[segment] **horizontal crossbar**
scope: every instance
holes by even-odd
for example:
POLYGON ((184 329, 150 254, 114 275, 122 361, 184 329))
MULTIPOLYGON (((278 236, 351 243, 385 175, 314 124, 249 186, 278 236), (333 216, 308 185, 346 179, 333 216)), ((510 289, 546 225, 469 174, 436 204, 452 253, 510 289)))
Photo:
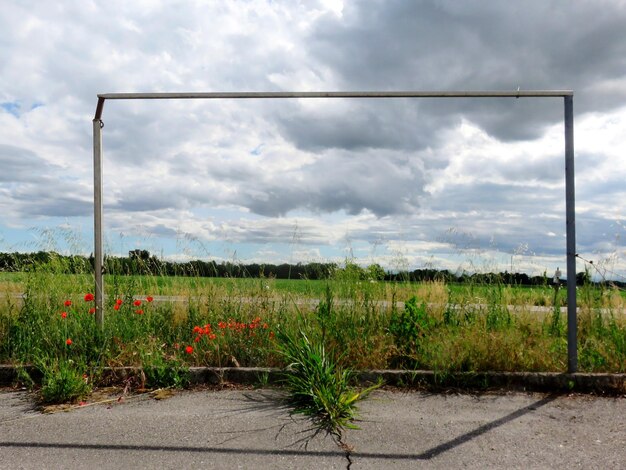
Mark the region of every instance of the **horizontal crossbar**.
POLYGON ((165 92, 143 93, 108 93, 98 94, 98 106, 96 112, 95 119, 100 119, 101 117, 104 100, 118 100, 149 99, 153 100, 166 99, 274 99, 297 98, 501 98, 554 97, 573 96, 573 90, 515 90, 513 91, 354 91, 332 92, 165 92))

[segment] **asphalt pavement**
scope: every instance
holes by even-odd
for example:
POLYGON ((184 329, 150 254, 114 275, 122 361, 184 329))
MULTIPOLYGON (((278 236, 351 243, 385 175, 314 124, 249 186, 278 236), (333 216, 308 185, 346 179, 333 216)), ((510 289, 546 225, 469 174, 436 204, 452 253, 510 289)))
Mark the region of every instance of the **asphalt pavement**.
POLYGON ((626 398, 515 393, 495 394, 435 394, 387 390, 376 391, 360 405, 360 430, 349 430, 344 437, 345 446, 340 446, 329 436, 316 432, 308 420, 291 416, 279 389, 249 389, 180 391, 159 401, 149 394, 133 396, 112 395, 82 406, 49 409, 46 414, 35 407, 33 397, 25 391, 0 391, 0 469, 182 469, 205 468, 284 469, 525 468, 577 468, 626 469, 626 398))

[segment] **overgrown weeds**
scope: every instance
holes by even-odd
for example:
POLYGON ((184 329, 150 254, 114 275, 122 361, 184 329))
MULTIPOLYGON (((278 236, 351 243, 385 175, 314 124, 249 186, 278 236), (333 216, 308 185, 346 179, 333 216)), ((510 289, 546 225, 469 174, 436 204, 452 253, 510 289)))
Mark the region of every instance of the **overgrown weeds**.
POLYGON ((40 392, 40 397, 42 404, 57 404, 77 401, 87 396, 91 391, 91 387, 88 376, 84 372, 84 368, 80 366, 76 366, 72 360, 61 360, 39 365, 43 372, 42 386, 40 392))
MULTIPOLYGON (((310 354, 326 358, 315 366, 336 378, 328 382, 341 393, 341 376, 336 371, 399 367, 407 369, 429 369, 441 374, 458 371, 564 371, 567 364, 566 327, 560 308, 565 299, 550 288, 540 288, 541 298, 552 308, 543 313, 529 310, 533 303, 529 290, 518 296, 524 303, 508 306, 515 301, 514 288, 500 283, 459 287, 436 283, 383 282, 363 270, 351 269, 321 284, 306 280, 292 281, 292 291, 275 279, 235 279, 179 278, 107 275, 104 329, 96 328, 90 291, 94 280, 86 275, 66 274, 67 268, 53 259, 48 264, 34 264, 28 273, 16 273, 20 288, 11 287, 0 299, 0 362, 18 365, 34 364, 45 378, 46 390, 58 390, 48 396, 80 396, 70 392, 80 382, 72 379, 86 374, 88 385, 97 385, 98 370, 115 366, 143 367, 147 382, 153 386, 184 386, 188 366, 241 366, 284 367, 288 361, 279 351, 282 340, 273 335, 280 329, 287 338, 300 338, 300 332, 305 330, 310 354), (152 296, 177 294, 176 301, 156 301, 152 296), (323 345, 325 354, 314 348, 323 345), (25 297, 14 297, 19 290, 25 297)), ((583 286, 579 319, 579 370, 586 372, 626 372, 626 315, 622 312, 619 293, 583 286)))
POLYGON ((353 374, 351 370, 338 365, 321 341, 312 341, 302 330, 295 335, 279 330, 278 337, 278 347, 287 365, 284 382, 289 392, 289 401, 294 413, 304 415, 311 419, 318 428, 329 433, 341 444, 344 429, 359 429, 354 423, 357 411, 357 403, 382 384, 375 384, 363 390, 356 390, 349 385, 353 374))

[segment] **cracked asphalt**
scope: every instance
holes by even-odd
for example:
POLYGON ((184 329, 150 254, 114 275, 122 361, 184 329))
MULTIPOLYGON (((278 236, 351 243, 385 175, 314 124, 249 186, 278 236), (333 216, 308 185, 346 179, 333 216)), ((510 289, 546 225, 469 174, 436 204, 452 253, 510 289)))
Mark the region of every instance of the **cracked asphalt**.
POLYGON ((433 394, 388 390, 376 391, 360 405, 360 430, 348 430, 344 439, 350 450, 341 449, 328 435, 316 434, 309 421, 291 417, 279 390, 262 389, 258 390, 199 390, 178 392, 166 399, 156 400, 148 394, 47 413, 36 410, 32 395, 19 391, 0 391, 0 469, 72 469, 88 468, 109 469, 266 468, 277 469, 482 468, 575 468, 626 469, 626 399, 622 397, 600 397, 513 393, 499 394, 433 394))

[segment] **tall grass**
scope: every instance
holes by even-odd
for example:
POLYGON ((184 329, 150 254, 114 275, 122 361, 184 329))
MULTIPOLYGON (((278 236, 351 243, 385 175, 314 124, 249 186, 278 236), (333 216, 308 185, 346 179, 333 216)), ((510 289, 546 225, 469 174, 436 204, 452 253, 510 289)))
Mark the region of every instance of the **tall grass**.
MULTIPOLYGON (((286 359, 274 334, 279 329, 294 338, 302 330, 329 351, 342 351, 335 359, 339 367, 361 369, 397 367, 443 371, 564 371, 567 363, 566 328, 559 309, 565 296, 540 288, 535 292, 501 284, 454 286, 441 283, 415 284, 407 282, 388 283, 361 279, 340 271, 335 280, 284 282, 272 279, 243 279, 171 278, 160 276, 107 276, 104 329, 98 329, 91 313, 92 302, 84 300, 94 284, 90 274, 70 275, 63 263, 53 259, 47 264, 33 265, 29 272, 0 277, 0 363, 33 364, 46 373, 72 379, 64 368, 69 364, 93 383, 102 368, 110 366, 141 366, 153 374, 153 383, 184 383, 185 369, 190 366, 286 366, 286 359), (176 302, 147 302, 146 297, 160 295, 178 295, 176 302), (539 303, 553 307, 550 313, 536 313, 528 307, 539 303), (15 298, 15 292, 25 292, 24 298, 15 298), (506 306, 517 305, 514 314, 506 306)), ((579 315, 579 367, 581 371, 626 372, 626 317, 621 310, 624 305, 620 292, 583 286, 579 292, 581 311, 579 315)))
POLYGON ((322 341, 313 341, 301 330, 294 336, 280 329, 279 334, 279 350, 287 364, 288 369, 284 381, 290 393, 289 402, 296 414, 302 414, 312 419, 319 429, 324 430, 333 436, 338 443, 342 443, 343 431, 347 429, 359 429, 354 423, 357 411, 357 403, 368 396, 370 392, 379 387, 381 383, 375 384, 363 390, 355 390, 350 385, 352 370, 341 366, 337 362, 337 352, 329 352, 322 341))

